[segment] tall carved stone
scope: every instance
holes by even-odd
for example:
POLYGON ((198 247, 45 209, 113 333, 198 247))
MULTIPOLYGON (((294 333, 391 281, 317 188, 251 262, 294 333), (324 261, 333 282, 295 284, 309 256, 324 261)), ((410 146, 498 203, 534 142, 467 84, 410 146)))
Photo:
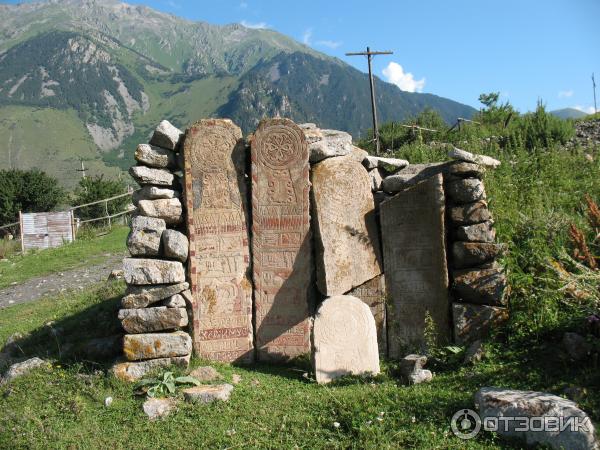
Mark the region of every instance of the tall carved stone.
POLYGON ((309 173, 308 150, 304 135, 300 128, 288 119, 271 119, 262 121, 254 135, 251 146, 252 161, 253 273, 255 296, 255 312, 256 344, 259 360, 284 360, 310 352, 310 308, 312 303, 311 282, 311 248, 309 202, 309 173))
POLYGON ((315 165, 312 170, 314 220, 316 239, 316 249, 317 285, 322 294, 330 296, 343 294, 381 274, 380 262, 381 256, 370 177, 362 164, 349 157, 337 157, 327 159, 315 165))
POLYGON ((444 227, 444 216, 445 204, 442 175, 438 174, 426 181, 398 194, 381 204, 381 222, 384 253, 384 268, 388 298, 388 306, 387 315, 389 356, 397 359, 425 345, 426 317, 431 317, 433 327, 430 331, 434 333, 440 343, 448 342, 451 335, 449 313, 450 313, 444 227))
POLYGON ((250 279, 250 258, 249 254, 247 188, 244 175, 246 162, 245 148, 241 130, 232 121, 224 119, 206 119, 196 123, 187 130, 184 145, 185 184, 190 244, 189 267, 193 296, 193 309, 194 349, 199 356, 212 360, 246 362, 253 362, 252 289, 250 279))
POLYGON ((351 290, 347 295, 356 297, 363 301, 370 309, 375 320, 377 335, 377 339, 380 355, 387 356, 387 341, 386 318, 386 303, 385 276, 380 275, 351 290))

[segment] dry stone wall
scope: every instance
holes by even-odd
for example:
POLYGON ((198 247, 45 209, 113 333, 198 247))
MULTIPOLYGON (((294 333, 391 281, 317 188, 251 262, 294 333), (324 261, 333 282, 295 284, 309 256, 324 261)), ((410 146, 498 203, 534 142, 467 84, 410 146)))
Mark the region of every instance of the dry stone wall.
POLYGON ((380 356, 403 360, 431 344, 432 337, 439 345, 454 341, 463 344, 479 339, 507 319, 507 277, 497 261, 505 248, 496 242, 493 217, 488 207, 483 179, 486 168, 497 167, 499 161, 454 148, 448 153, 452 161, 411 165, 406 160, 371 156, 353 145, 350 134, 277 118, 264 120, 246 141, 237 125, 226 119, 204 119, 190 126, 184 134, 164 120, 157 128, 149 144, 141 144, 134 153, 138 164, 129 171, 141 187, 133 196, 137 209, 127 243, 132 256, 123 262, 128 289, 118 316, 126 333, 123 348, 126 361, 115 366, 115 372, 124 379, 137 379, 151 370, 171 364, 187 365, 192 350, 205 359, 229 362, 280 361, 311 353, 318 382, 327 382, 345 374, 378 374, 380 356))

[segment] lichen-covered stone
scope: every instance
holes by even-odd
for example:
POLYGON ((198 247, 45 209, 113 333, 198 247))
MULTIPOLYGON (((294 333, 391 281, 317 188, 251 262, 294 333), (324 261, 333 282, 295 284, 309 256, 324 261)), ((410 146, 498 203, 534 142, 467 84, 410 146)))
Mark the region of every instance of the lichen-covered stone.
POLYGON ((4 380, 11 381, 19 377, 27 374, 31 371, 38 368, 43 367, 48 365, 47 361, 44 360, 37 357, 34 357, 18 363, 12 364, 4 376, 4 380))
POLYGON ((369 170, 377 168, 381 169, 388 173, 393 173, 399 170, 409 166, 409 162, 403 159, 391 158, 380 157, 374 156, 368 156, 362 160, 362 164, 369 170))
POLYGON ((156 256, 159 254, 162 234, 166 227, 165 221, 163 219, 141 216, 137 216, 132 219, 130 232, 127 241, 127 246, 129 251, 132 256, 156 256))
POLYGON ((128 361, 115 364, 112 368, 112 372, 114 376, 124 381, 132 382, 142 378, 151 372, 161 368, 165 368, 173 365, 185 368, 189 365, 191 355, 187 355, 180 357, 162 358, 152 359, 144 361, 128 361))
POLYGON ((120 309, 118 317, 124 330, 131 334, 170 330, 187 326, 188 324, 188 316, 185 308, 169 308, 164 306, 160 307, 156 307, 136 309, 120 309))
POLYGON ((496 234, 492 221, 487 221, 481 223, 457 227, 454 231, 454 239, 458 241, 477 242, 494 242, 496 234))
POLYGON ((177 198, 173 198, 169 199, 147 200, 140 200, 138 204, 138 209, 141 215, 163 219, 167 225, 172 225, 180 223, 183 218, 183 211, 181 201, 177 198))
POLYGON ((234 388, 231 384, 222 384, 218 385, 205 385, 197 386, 183 390, 184 400, 190 403, 210 403, 216 401, 222 401, 226 402, 230 399, 231 393, 234 388))
POLYGON ((151 286, 127 286, 126 296, 121 301, 121 308, 143 308, 151 304, 155 303, 186 290, 189 288, 189 283, 185 282, 180 283, 151 286))
POLYGON ((139 144, 136 149, 134 156, 137 161, 145 165, 156 168, 172 168, 176 167, 176 155, 170 150, 147 144, 139 144))
POLYGON ((180 141, 183 137, 183 132, 174 126, 167 120, 162 120, 156 128, 150 141, 150 144, 170 150, 175 150, 178 148, 180 141))
POLYGON ((491 220, 492 216, 488 208, 487 201, 482 200, 475 202, 449 208, 449 218, 453 225, 469 225, 483 222, 491 220))
POLYGON ((486 198, 485 188, 481 180, 474 178, 469 178, 465 179, 461 179, 452 181, 446 184, 445 189, 446 193, 453 203, 460 204, 477 202, 478 201, 486 198))
POLYGON ((448 155, 450 158, 470 163, 478 164, 484 166, 488 166, 494 168, 500 166, 501 162, 495 159, 485 155, 480 155, 474 154, 464 150, 455 147, 449 151, 448 155))
POLYGON ((130 361, 134 361, 158 358, 168 358, 180 356, 186 356, 192 353, 192 344, 191 337, 187 333, 180 331, 172 333, 133 334, 124 335, 123 349, 125 357, 130 361))
POLYGON ((397 193, 405 190, 410 187, 425 181, 439 174, 443 174, 447 171, 448 163, 432 163, 430 164, 413 164, 401 170, 396 174, 388 176, 383 180, 382 187, 383 191, 390 193, 397 193))
POLYGON ((174 175, 169 171, 164 169, 152 168, 144 166, 134 166, 129 169, 130 174, 138 184, 143 185, 173 186, 174 180, 174 175))
POLYGON ((506 304, 506 299, 505 295, 507 286, 507 281, 506 276, 501 269, 493 268, 481 270, 462 270, 454 272, 454 282, 453 286, 457 296, 467 303, 480 304, 484 304, 496 306, 502 306, 506 304))
POLYGON ((500 325, 508 319, 508 309, 492 306, 461 303, 453 303, 452 308, 455 342, 460 345, 472 342, 476 340, 484 338, 489 335, 491 329, 500 325))
POLYGON ((181 194, 177 191, 173 189, 169 188, 149 185, 145 185, 140 189, 134 192, 132 196, 132 202, 137 206, 141 200, 154 200, 161 199, 180 198, 181 194))
POLYGON ((453 176, 464 178, 477 178, 481 179, 485 173, 485 168, 477 164, 460 161, 456 161, 448 166, 448 173, 453 176))
POLYGON ((379 169, 373 169, 368 172, 371 180, 371 188, 372 192, 374 192, 381 191, 382 187, 383 178, 380 173, 379 169))
POLYGON ((169 308, 185 308, 186 306, 186 302, 184 298, 181 294, 175 294, 163 302, 163 306, 165 306, 169 308))
POLYGON ((131 285, 171 284, 177 283, 181 283, 185 281, 185 273, 182 263, 177 261, 168 261, 155 259, 133 258, 126 258, 123 260, 124 276, 126 282, 131 285))
POLYGON ((142 406, 144 412, 150 420, 156 420, 168 416, 175 407, 176 403, 176 398, 148 398, 142 406))
POLYGON ((162 237, 162 247, 163 255, 168 258, 172 258, 184 262, 188 259, 189 242, 187 237, 182 233, 175 230, 168 229, 163 232, 162 237))
POLYGON ((489 243, 461 242, 454 242, 452 246, 452 260, 454 268, 459 269, 479 266, 492 261, 500 255, 505 250, 505 246, 501 244, 489 243))
POLYGON ((322 129, 315 128, 313 129, 305 129, 303 130, 306 137, 310 154, 310 163, 313 164, 331 157, 348 155, 353 151, 352 138, 350 134, 342 131, 322 129))
POLYGON ((224 378, 218 371, 211 366, 203 366, 195 369, 190 372, 189 376, 196 378, 199 382, 209 382, 217 380, 224 378))

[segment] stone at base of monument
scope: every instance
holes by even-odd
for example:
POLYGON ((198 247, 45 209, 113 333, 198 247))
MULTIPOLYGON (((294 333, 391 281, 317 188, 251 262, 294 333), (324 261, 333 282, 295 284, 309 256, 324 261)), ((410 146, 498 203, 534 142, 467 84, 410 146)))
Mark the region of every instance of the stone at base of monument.
POLYGON ((471 225, 457 227, 454 231, 454 238, 456 241, 479 242, 495 242, 496 233, 492 220, 480 223, 471 225))
POLYGON ((183 283, 148 286, 127 286, 126 296, 121 301, 121 308, 142 308, 165 299, 173 295, 181 293, 189 288, 189 283, 185 282, 181 282, 183 283))
POLYGON ((492 328, 496 328, 508 319, 508 310, 505 308, 483 305, 479 305, 460 303, 454 303, 452 306, 454 329, 454 338, 456 343, 460 345, 469 343, 486 337, 492 328))
POLYGON ((139 185, 152 185, 169 187, 173 185, 175 179, 173 174, 169 171, 165 169, 159 169, 142 166, 134 166, 130 168, 129 173, 139 185))
POLYGON ((130 258, 123 259, 124 277, 127 284, 134 285, 148 285, 163 284, 180 283, 185 282, 185 273, 182 263, 177 261, 170 261, 154 259, 130 258))
POLYGON ((475 395, 475 403, 482 421, 492 424, 495 419, 498 424, 496 432, 501 436, 512 439, 518 439, 522 441, 528 446, 537 446, 541 445, 545 448, 577 450, 598 450, 599 444, 595 435, 595 428, 589 416, 577 406, 575 402, 549 393, 504 389, 492 387, 483 387, 475 395), (525 418, 511 421, 507 420, 497 421, 502 418, 525 418), (528 422, 531 426, 527 427, 528 422))
POLYGON ((118 378, 124 381, 135 381, 140 379, 149 373, 160 368, 165 368, 173 365, 185 368, 189 365, 191 355, 185 355, 187 356, 164 358, 160 358, 134 362, 130 361, 117 362, 111 369, 112 373, 118 378))
POLYGON ((118 316, 122 326, 127 333, 146 333, 150 332, 170 330, 187 326, 188 322, 188 316, 185 308, 168 308, 164 306, 162 307, 157 307, 137 309, 121 309, 118 316))
POLYGON ((165 231, 166 227, 165 221, 161 219, 142 216, 135 216, 131 222, 131 230, 127 240, 127 246, 129 251, 132 256, 158 256, 160 252, 161 235, 165 231))
POLYGON ((433 376, 432 372, 423 368, 427 362, 427 356, 412 354, 406 356, 400 360, 399 370, 403 378, 410 384, 418 384, 432 380, 433 376))
POLYGON ((346 295, 354 296, 360 299, 370 308, 376 323, 377 333, 377 338, 379 350, 381 356, 387 356, 387 339, 386 316, 386 303, 385 276, 382 274, 349 291, 346 295))
POLYGON ((470 303, 485 304, 495 306, 503 306, 507 303, 505 295, 507 286, 507 279, 502 269, 492 268, 481 270, 458 270, 453 272, 454 281, 453 286, 456 293, 463 301, 470 303))
POLYGON ((138 203, 138 209, 142 215, 149 217, 161 218, 169 225, 175 225, 181 222, 183 218, 183 213, 181 201, 177 198, 170 198, 168 199, 146 200, 140 200, 138 203))
POLYGON ((369 307, 358 298, 346 295, 341 295, 327 298, 320 306, 315 316, 313 328, 313 362, 317 383, 328 383, 337 378, 347 375, 376 375, 380 372, 375 321, 369 307))
POLYGON ((172 333, 163 333, 141 334, 125 335, 123 345, 125 357, 131 361, 159 358, 166 358, 189 355, 192 350, 192 345, 191 338, 187 333, 180 331, 172 333))
POLYGON ((185 401, 191 403, 210 403, 216 401, 228 401, 234 388, 231 384, 222 384, 218 385, 206 385, 196 386, 183 390, 183 393, 185 401))
POLYGON ((462 242, 454 242, 452 246, 452 261, 455 269, 464 269, 479 266, 494 260, 504 252, 506 248, 504 245, 492 243, 478 243, 462 242))
POLYGON ((475 202, 452 207, 449 210, 449 218, 453 223, 455 225, 469 225, 484 222, 492 219, 491 214, 488 208, 487 202, 483 200, 480 200, 475 202))

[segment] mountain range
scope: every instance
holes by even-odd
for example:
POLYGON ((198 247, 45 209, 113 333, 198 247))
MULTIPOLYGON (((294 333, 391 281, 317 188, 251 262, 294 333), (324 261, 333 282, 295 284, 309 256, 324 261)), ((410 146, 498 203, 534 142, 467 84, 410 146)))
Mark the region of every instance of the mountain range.
MULTIPOLYGON (((73 186, 80 176, 77 170, 83 161, 89 173, 103 173, 115 177, 132 164, 133 148, 140 142, 145 142, 156 124, 164 117, 182 129, 201 117, 230 117, 247 133, 252 131, 261 118, 279 115, 301 122, 315 122, 321 127, 348 131, 357 138, 371 127, 371 114, 367 76, 338 59, 328 56, 275 31, 249 28, 236 24, 220 26, 190 21, 143 6, 131 5, 112 0, 50 0, 16 5, 0 4, 0 156, 0 168, 40 168, 57 177, 67 187, 73 186)), ((458 117, 469 117, 476 111, 469 106, 430 94, 406 92, 377 78, 375 83, 380 121, 401 120, 415 115, 426 108, 434 108, 450 123, 458 117)))

